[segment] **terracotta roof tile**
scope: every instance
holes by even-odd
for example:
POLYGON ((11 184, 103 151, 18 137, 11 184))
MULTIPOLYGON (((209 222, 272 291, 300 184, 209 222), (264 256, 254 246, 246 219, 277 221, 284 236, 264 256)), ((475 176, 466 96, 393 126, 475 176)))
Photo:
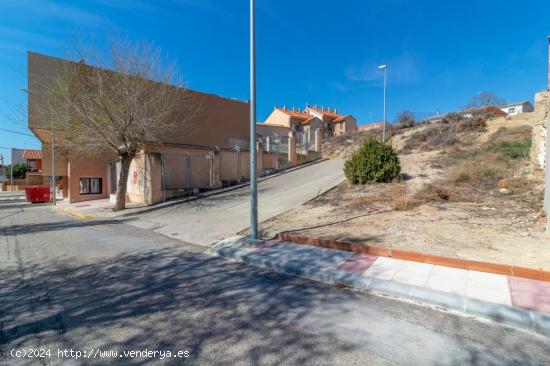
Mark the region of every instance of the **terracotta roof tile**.
POLYGON ((346 116, 330 111, 326 110, 324 110, 314 107, 310 106, 307 108, 309 108, 328 117, 332 119, 342 118, 346 116))
POLYGON ((42 160, 42 150, 24 150, 23 154, 23 158, 27 160, 42 160))

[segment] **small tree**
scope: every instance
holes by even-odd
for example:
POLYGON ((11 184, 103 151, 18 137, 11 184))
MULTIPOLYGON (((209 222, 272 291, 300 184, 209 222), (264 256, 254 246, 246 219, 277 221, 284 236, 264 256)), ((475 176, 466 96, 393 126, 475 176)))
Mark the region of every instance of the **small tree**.
MULTIPOLYGON (((16 179, 25 179, 26 177, 26 173, 28 168, 26 164, 21 163, 17 163, 13 165, 13 178, 16 179)), ((5 174, 6 178, 11 178, 12 169, 11 165, 9 165, 5 167, 5 174)))
POLYGON ((486 106, 494 106, 499 107, 503 106, 507 104, 506 100, 500 98, 493 93, 489 92, 481 92, 471 98, 469 103, 467 104, 466 108, 478 108, 486 106))
POLYGON ((382 143, 371 137, 363 143, 359 150, 350 158, 345 161, 344 168, 344 172, 348 180, 353 184, 363 184, 369 182, 389 182, 399 177, 400 171, 400 164, 398 155, 394 149, 388 144, 382 143))
POLYGON ((407 128, 414 127, 416 123, 416 119, 414 114, 412 111, 408 110, 404 110, 404 111, 399 112, 395 121, 395 124, 397 128, 407 128))
POLYGON ((97 154, 103 151, 110 151, 118 157, 121 164, 118 180, 115 210, 124 209, 129 167, 140 146, 144 144, 159 142, 176 131, 176 126, 185 121, 188 96, 186 88, 173 86, 175 75, 173 67, 160 67, 159 51, 148 45, 114 42, 106 59, 101 57, 99 51, 80 52, 81 61, 68 63, 49 88, 49 100, 54 112, 64 147, 70 150, 97 154))

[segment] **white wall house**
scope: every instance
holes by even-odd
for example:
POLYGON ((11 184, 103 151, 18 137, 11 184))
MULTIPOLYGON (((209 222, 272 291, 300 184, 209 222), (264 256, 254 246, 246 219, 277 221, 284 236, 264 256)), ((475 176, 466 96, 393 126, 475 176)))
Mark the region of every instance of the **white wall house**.
POLYGON ((501 110, 511 116, 534 111, 533 105, 528 101, 524 101, 524 102, 515 103, 507 105, 506 106, 501 108, 501 110))

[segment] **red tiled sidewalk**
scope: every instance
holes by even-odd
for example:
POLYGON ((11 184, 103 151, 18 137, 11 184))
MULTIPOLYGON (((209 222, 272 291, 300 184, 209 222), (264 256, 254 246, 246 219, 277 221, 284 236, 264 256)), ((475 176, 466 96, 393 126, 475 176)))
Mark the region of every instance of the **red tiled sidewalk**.
POLYGON ((508 280, 513 304, 514 306, 526 308, 543 312, 550 313, 550 282, 532 280, 523 278, 508 276, 508 280))
MULTIPOLYGON (((509 295, 502 293, 503 298, 501 302, 511 302, 514 306, 529 309, 546 313, 550 313, 550 282, 541 281, 518 277, 492 274, 464 269, 458 269, 449 267, 435 266, 438 268, 447 268, 456 272, 464 272, 464 276, 458 277, 480 276, 482 280, 486 277, 493 280, 493 283, 487 279, 478 285, 485 285, 488 291, 506 291, 506 279, 509 290, 509 295), (495 280, 503 285, 497 287, 495 280)), ((373 255, 359 253, 352 256, 338 267, 338 271, 351 273, 358 276, 365 275, 373 275, 365 272, 380 258, 384 258, 386 262, 402 263, 401 268, 408 263, 418 263, 418 262, 385 258, 373 255)), ((452 283, 461 281, 457 278, 447 278, 447 286, 443 286, 440 290, 452 292, 452 283)), ((260 248, 260 250, 265 250, 271 248, 280 241, 272 241, 260 248)), ((403 280, 394 275, 399 269, 395 268, 391 280, 398 282, 403 282, 403 280)), ((382 268, 384 273, 388 272, 392 269, 386 266, 388 268, 382 268)), ((414 273, 408 273, 407 277, 414 276, 414 273)), ((409 282, 414 278, 409 278, 405 283, 409 282)), ((428 266, 427 264, 417 264, 419 265, 428 266)), ((470 283, 471 288, 475 283, 470 283)), ((462 287, 466 286, 466 281, 464 283, 462 287)), ((475 289, 472 287, 470 293, 475 289)), ((435 276, 434 272, 430 276, 435 276)))
POLYGON ((340 271, 349 272, 358 275, 362 275, 373 262, 378 258, 377 256, 361 254, 356 254, 350 258, 343 264, 337 269, 340 271))

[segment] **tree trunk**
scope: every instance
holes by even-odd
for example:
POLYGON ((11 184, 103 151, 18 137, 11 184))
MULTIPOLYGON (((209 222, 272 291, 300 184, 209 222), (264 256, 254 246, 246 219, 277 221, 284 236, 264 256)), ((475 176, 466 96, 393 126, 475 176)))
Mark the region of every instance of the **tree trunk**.
POLYGON ((125 209, 125 200, 127 189, 127 183, 130 164, 134 156, 128 155, 120 156, 121 160, 121 167, 117 184, 116 202, 114 208, 117 211, 125 209))

